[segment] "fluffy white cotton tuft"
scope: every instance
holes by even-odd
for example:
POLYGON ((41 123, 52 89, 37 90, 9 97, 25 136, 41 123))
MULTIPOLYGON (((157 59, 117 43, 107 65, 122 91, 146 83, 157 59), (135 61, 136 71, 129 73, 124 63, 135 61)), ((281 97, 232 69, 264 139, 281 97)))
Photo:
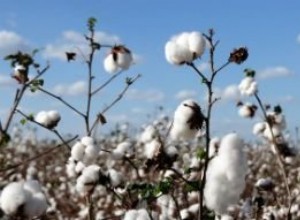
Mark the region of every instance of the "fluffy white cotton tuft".
POLYGON ((78 141, 73 145, 73 146, 71 150, 71 157, 77 161, 81 161, 83 159, 85 150, 85 145, 78 141))
POLYGON ((166 43, 165 48, 165 55, 168 62, 175 65, 181 65, 185 63, 189 63, 193 61, 194 59, 198 58, 204 53, 205 47, 205 42, 206 42, 202 34, 198 32, 184 32, 182 33, 177 35, 173 37, 166 43))
POLYGON ((105 71, 107 71, 109 73, 113 73, 117 72, 119 68, 118 67, 118 66, 114 60, 113 58, 113 54, 110 53, 109 56, 108 54, 104 60, 104 67, 105 71))
POLYGON ((133 210, 134 209, 130 210, 129 210, 126 212, 123 220, 150 220, 150 219, 149 215, 145 209, 133 210))
POLYGON ((50 110, 52 111, 41 111, 36 115, 35 120, 37 122, 41 124, 46 127, 51 129, 57 126, 58 123, 61 119, 61 117, 59 113, 55 110, 50 110))
POLYGON ((114 169, 109 169, 108 172, 109 179, 111 184, 113 187, 117 187, 123 182, 124 176, 119 172, 114 169))
POLYGON ((112 151, 112 155, 113 159, 117 160, 121 159, 125 156, 126 156, 130 157, 133 153, 133 148, 132 143, 128 141, 124 141, 117 145, 117 147, 112 151))
POLYGON ((209 156, 211 157, 217 154, 217 153, 219 149, 220 143, 220 139, 219 137, 215 137, 210 140, 209 149, 209 156))
POLYGON ((19 207, 25 204, 26 202, 30 197, 30 193, 26 191, 23 187, 23 184, 19 182, 13 182, 9 184, 3 189, 0 199, 0 204, 1 208, 5 214, 9 215, 13 215, 17 212, 19 207))
POLYGON ((158 153, 161 146, 161 143, 156 139, 155 139, 150 142, 146 144, 145 143, 144 149, 145 147, 144 153, 146 158, 151 159, 158 153))
POLYGON ((16 214, 22 206, 22 211, 24 215, 31 219, 35 217, 39 217, 41 215, 46 211, 47 207, 47 202, 45 196, 41 191, 41 187, 38 181, 34 180, 30 180, 25 182, 14 182, 7 185, 3 190, 1 194, 0 200, 0 204, 1 208, 5 214, 10 215, 16 214))
POLYGON ((185 100, 178 106, 174 114, 173 124, 171 129, 170 134, 172 140, 189 140, 195 138, 199 130, 202 126, 203 120, 204 120, 200 107, 195 101, 191 100, 185 100))
POLYGON ((222 138, 220 145, 218 155, 213 158, 210 163, 208 168, 207 175, 207 181, 204 192, 207 207, 213 210, 220 215, 225 214, 229 206, 237 203, 245 185, 245 177, 247 169, 247 163, 245 154, 243 150, 244 145, 242 140, 235 133, 231 133, 222 138))
POLYGON ((112 73, 114 73, 120 70, 127 70, 133 62, 133 57, 131 51, 127 48, 123 46, 115 46, 114 48, 113 46, 110 52, 104 60, 104 68, 107 72, 112 73))
POLYGON ((265 130, 267 125, 266 122, 256 122, 258 123, 254 124, 253 129, 253 131, 252 131, 254 135, 259 135, 263 134, 264 130, 265 130))
POLYGON ((139 142, 146 143, 151 142, 152 140, 158 136, 158 132, 154 126, 150 125, 148 125, 145 129, 141 135, 139 139, 141 141, 139 142))
POLYGON ((239 111, 238 111, 240 116, 246 118, 250 118, 254 117, 256 109, 256 107, 255 107, 251 104, 249 103, 245 103, 247 104, 244 104, 239 107, 239 111))
POLYGON ((257 83, 254 79, 253 77, 249 76, 248 76, 244 78, 240 83, 238 87, 240 91, 241 95, 247 96, 251 96, 255 94, 257 92, 258 88, 257 83))
POLYGON ((96 165, 91 165, 86 167, 82 170, 82 174, 77 178, 76 187, 76 188, 78 192, 83 194, 88 192, 96 186, 98 182, 100 177, 100 167, 96 165))

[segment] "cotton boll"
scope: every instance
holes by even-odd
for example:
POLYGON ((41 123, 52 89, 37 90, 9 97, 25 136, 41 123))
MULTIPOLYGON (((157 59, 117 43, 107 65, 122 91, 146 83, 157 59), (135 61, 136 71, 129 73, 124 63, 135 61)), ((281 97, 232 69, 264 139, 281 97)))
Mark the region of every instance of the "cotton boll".
POLYGON ((157 138, 158 133, 156 129, 151 125, 150 125, 146 127, 144 131, 141 135, 140 137, 140 141, 143 143, 147 143, 152 141, 156 136, 157 138))
POLYGON ((49 111, 48 110, 47 114, 51 124, 51 127, 55 127, 61 119, 61 117, 59 113, 57 112, 59 111, 53 110, 49 111))
POLYGON ((177 47, 176 43, 172 41, 168 41, 166 45, 165 46, 165 55, 168 62, 174 65, 179 65, 183 64, 182 61, 183 60, 177 60, 176 53, 177 55, 177 47))
POLYGON ((71 150, 71 156, 74 160, 79 161, 83 160, 85 149, 85 145, 80 142, 77 141, 73 146, 71 150))
POLYGON ((161 146, 161 143, 156 139, 152 140, 149 144, 148 142, 145 146, 145 150, 144 153, 146 158, 149 159, 155 158, 154 157, 158 152, 161 146))
POLYGON ((112 186, 114 187, 118 187, 122 182, 124 178, 122 174, 114 169, 110 169, 108 172, 109 179, 112 186))
POLYGON ((174 140, 181 140, 179 139, 186 140, 190 139, 195 138, 195 137, 199 129, 201 129, 204 120, 204 116, 202 114, 200 106, 194 101, 192 100, 185 100, 178 106, 174 114, 174 118, 172 126, 170 133, 171 138, 174 140))
POLYGON ((105 71, 107 71, 109 73, 114 73, 118 71, 119 69, 119 68, 115 61, 113 57, 113 55, 111 52, 109 55, 108 54, 104 60, 104 67, 105 71))
POLYGON ((41 111, 36 115, 35 120, 35 121, 45 126, 47 126, 49 119, 48 115, 46 111, 41 111))
POLYGON ((231 133, 222 138, 220 145, 218 155, 213 158, 210 163, 207 172, 207 182, 204 191, 205 199, 207 207, 214 210, 217 214, 225 214, 229 206, 237 203, 242 192, 245 186, 245 177, 247 170, 247 164, 245 152, 243 150, 244 145, 242 140, 235 133, 231 133))
POLYGON ((270 127, 267 123, 266 125, 266 128, 263 133, 263 136, 270 141, 274 140, 273 139, 273 135, 274 137, 275 138, 281 135, 282 133, 280 127, 276 125, 273 125, 271 129, 270 127))
POLYGON ((138 215, 138 214, 137 210, 129 210, 125 213, 124 220, 136 220, 136 219, 138 215))
POLYGON ((125 157, 125 152, 117 148, 113 150, 111 155, 114 160, 118 160, 123 159, 124 155, 125 157))
POLYGON ((78 192, 82 193, 82 194, 90 192, 95 186, 98 183, 100 175, 100 167, 96 165, 91 165, 89 166, 84 168, 81 175, 77 178, 76 184, 76 188, 78 192))
POLYGON ((221 220, 233 220, 235 219, 231 216, 227 215, 222 215, 221 218, 221 220))
POLYGON ((199 57, 204 53, 205 49, 205 47, 206 41, 201 33, 197 32, 192 32, 189 34, 188 41, 189 50, 193 53, 194 57, 194 58, 199 57))
POLYGON ((98 155, 99 154, 99 150, 98 146, 94 145, 87 145, 85 149, 85 155, 91 160, 95 159, 98 155))
POLYGON ((28 77, 28 71, 24 65, 16 65, 14 68, 14 73, 13 71, 12 77, 16 79, 19 83, 24 83, 28 81, 29 80, 28 77))
POLYGON ((119 152, 122 152, 128 156, 131 156, 133 152, 132 143, 128 141, 124 141, 124 142, 119 143, 116 148, 119 152))
POLYGON ((146 209, 140 209, 137 211, 138 215, 136 219, 137 220, 150 220, 149 214, 148 213, 146 209))
POLYGON ((181 219, 189 219, 191 217, 189 212, 188 209, 184 209, 180 210, 180 213, 181 219))
POLYGON ((257 91, 257 84, 254 79, 253 77, 248 76, 244 78, 240 83, 238 87, 240 91, 241 94, 244 95, 249 96, 254 95, 257 91))
POLYGON ((253 111, 251 108, 251 106, 246 105, 242 105, 239 109, 239 114, 241 117, 248 118, 252 118, 254 116, 253 111))
POLYGON ((90 145, 94 145, 95 143, 93 138, 88 136, 85 136, 81 138, 81 143, 85 145, 86 146, 90 145))
POLYGON ((75 169, 76 165, 75 161, 73 160, 75 159, 69 158, 68 163, 66 165, 66 171, 67 175, 69 178, 76 177, 77 175, 77 173, 75 169))
POLYGON ((220 138, 216 137, 215 137, 210 140, 209 149, 209 156, 211 157, 217 154, 218 150, 219 150, 220 142, 220 138))
POLYGON ((253 134, 255 135, 259 135, 263 133, 266 128, 266 122, 260 122, 256 123, 253 127, 253 134))
POLYGON ((127 70, 130 66, 131 65, 133 60, 132 55, 131 53, 125 52, 121 53, 121 52, 117 54, 117 65, 122 69, 127 70))
POLYGON ((26 214, 30 219, 34 217, 38 217, 42 215, 46 211, 48 206, 47 203, 45 196, 42 192, 38 192, 38 193, 33 194, 33 196, 27 201, 25 205, 24 210, 26 214))
POLYGON ((173 40, 175 41, 178 46, 182 48, 189 49, 189 38, 190 34, 188 32, 184 32, 176 36, 174 36, 173 40))
POLYGON ((79 161, 79 163, 78 161, 75 167, 75 172, 78 174, 82 172, 86 166, 85 165, 83 162, 79 161))
POLYGON ((23 184, 19 182, 13 182, 9 184, 3 189, 0 199, 0 204, 1 208, 5 214, 10 215, 12 215, 16 213, 20 207, 21 206, 25 204, 27 200, 31 197, 31 194, 23 188, 23 184))

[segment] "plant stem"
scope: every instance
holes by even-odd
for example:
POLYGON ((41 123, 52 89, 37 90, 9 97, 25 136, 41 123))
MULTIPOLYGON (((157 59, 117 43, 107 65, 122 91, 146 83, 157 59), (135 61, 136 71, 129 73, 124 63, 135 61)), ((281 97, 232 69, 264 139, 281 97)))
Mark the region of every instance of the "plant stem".
POLYGON ((290 215, 290 211, 292 202, 290 189, 288 183, 288 179, 287 174, 284 167, 284 164, 280 155, 279 150, 277 145, 275 136, 272 129, 272 125, 268 119, 267 113, 257 92, 254 95, 254 96, 258 103, 263 114, 264 118, 270 129, 272 140, 272 144, 274 145, 275 153, 276 158, 281 170, 285 187, 287 192, 288 198, 288 216, 290 215))

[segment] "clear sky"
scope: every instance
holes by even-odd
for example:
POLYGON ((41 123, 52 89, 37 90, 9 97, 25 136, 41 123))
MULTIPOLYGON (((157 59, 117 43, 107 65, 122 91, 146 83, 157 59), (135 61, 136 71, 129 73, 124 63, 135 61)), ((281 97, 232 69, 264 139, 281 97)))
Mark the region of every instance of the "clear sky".
MULTIPOLYGON (((0 53, 1 57, 17 48, 26 49, 41 48, 39 61, 44 64, 48 59, 52 65, 45 78, 45 88, 63 94, 64 98, 79 107, 84 107, 85 101, 84 97, 86 70, 83 62, 68 63, 60 56, 65 49, 82 43, 79 36, 86 33, 86 22, 90 15, 98 19, 97 29, 104 41, 111 43, 123 43, 133 51, 137 58, 137 64, 131 68, 105 90, 100 93, 93 106, 93 114, 100 110, 114 98, 125 87, 122 78, 140 73, 144 76, 136 83, 121 102, 106 115, 109 122, 129 121, 135 123, 147 121, 147 114, 155 114, 157 106, 165 106, 166 114, 171 115, 183 98, 192 97, 205 106, 205 91, 197 75, 187 67, 177 67, 167 63, 164 53, 164 46, 171 36, 184 31, 197 31, 204 32, 213 27, 220 42, 215 61, 219 65, 226 61, 231 50, 236 47, 247 46, 250 54, 249 58, 242 66, 231 65, 219 74, 215 87, 217 92, 224 99, 217 104, 214 112, 213 131, 217 134, 233 131, 239 131, 249 138, 252 122, 238 116, 235 106, 236 97, 225 93, 227 86, 238 84, 242 78, 244 68, 252 68, 257 70, 260 93, 263 99, 272 104, 282 104, 291 130, 300 124, 299 111, 299 90, 300 26, 300 2, 296 0, 284 1, 264 0, 241 1, 233 0, 222 1, 212 0, 208 1, 134 0, 123 1, 119 0, 78 0, 50 1, 30 0, 24 1, 2 0, 0 12, 0 53)), ((58 109, 63 117, 59 130, 76 133, 83 129, 80 119, 56 101, 48 98, 41 94, 27 97, 21 104, 22 109, 29 113, 35 113, 41 110, 58 109)), ((14 96, 14 91, 18 85, 8 78, 11 71, 8 63, 0 60, 0 114, 2 121, 14 96)), ((95 61, 95 74, 99 84, 110 76, 102 70, 104 49, 95 61)), ((206 71, 207 54, 198 63, 199 67, 206 71)))

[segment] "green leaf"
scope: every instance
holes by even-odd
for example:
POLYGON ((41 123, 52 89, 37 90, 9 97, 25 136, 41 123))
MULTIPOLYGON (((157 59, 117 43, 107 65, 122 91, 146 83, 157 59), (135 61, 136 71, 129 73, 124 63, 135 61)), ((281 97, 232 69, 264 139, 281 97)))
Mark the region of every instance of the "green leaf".
POLYGON ((201 160, 206 158, 206 152, 204 148, 200 147, 200 149, 199 147, 196 153, 197 158, 201 160))
POLYGON ((184 187, 185 191, 189 192, 198 191, 200 187, 199 181, 188 181, 190 182, 186 183, 184 187))
POLYGON ((26 124, 27 120, 28 119, 22 118, 20 121, 21 124, 24 125, 26 124))

